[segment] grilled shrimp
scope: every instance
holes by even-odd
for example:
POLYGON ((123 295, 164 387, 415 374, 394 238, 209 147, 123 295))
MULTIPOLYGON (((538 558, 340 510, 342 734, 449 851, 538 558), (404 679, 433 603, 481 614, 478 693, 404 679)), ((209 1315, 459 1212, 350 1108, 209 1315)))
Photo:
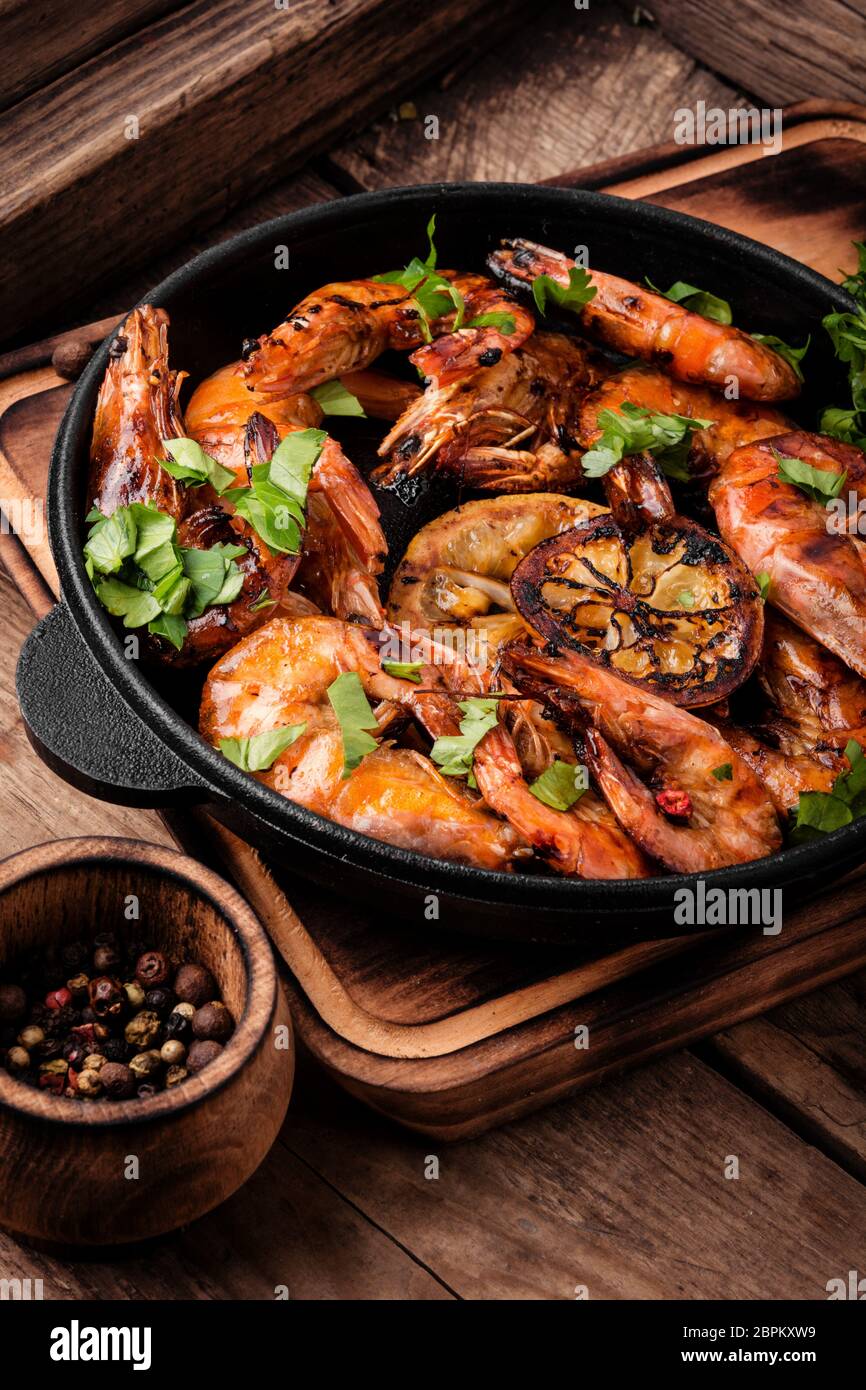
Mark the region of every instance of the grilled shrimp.
POLYGON ((237 484, 245 484, 248 446, 247 427, 252 414, 257 413, 272 423, 280 439, 293 430, 321 426, 322 410, 311 396, 303 394, 280 396, 250 390, 245 380, 243 362, 234 362, 224 366, 200 383, 193 392, 185 411, 186 425, 189 436, 195 439, 209 455, 235 471, 237 484))
POLYGON ((840 757, 827 756, 822 760, 810 753, 786 751, 770 745, 752 731, 738 727, 726 721, 713 718, 712 722, 719 730, 727 742, 750 768, 767 791, 781 819, 796 807, 801 794, 805 792, 829 792, 835 779, 845 766, 840 757))
POLYGON ((307 296, 277 328, 262 337, 247 351, 244 371, 247 383, 259 392, 305 392, 326 381, 369 366, 385 349, 416 350, 411 359, 426 375, 436 375, 442 383, 479 366, 490 365, 524 341, 534 328, 534 316, 482 275, 444 271, 439 273, 464 295, 467 326, 454 331, 456 309, 433 321, 429 329, 442 342, 424 345, 425 323, 412 293, 400 285, 371 279, 329 284, 307 296), (493 311, 511 318, 510 332, 489 323, 469 327, 472 319, 493 311))
POLYGON ((513 739, 501 722, 485 735, 475 750, 473 768, 479 789, 488 805, 505 817, 546 862, 560 873, 588 879, 626 879, 648 877, 653 872, 650 864, 637 846, 620 828, 606 806, 593 791, 587 790, 569 811, 559 811, 539 800, 529 789, 513 739))
POLYGON ((768 607, 765 622, 765 639, 758 667, 758 677, 762 687, 783 720, 794 729, 804 745, 812 749, 842 747, 853 736, 866 743, 866 681, 804 632, 768 607))
MULTIPOLYGON (((712 321, 638 285, 603 272, 589 270, 596 295, 578 311, 581 324, 588 333, 622 354, 657 363, 680 380, 706 384, 722 391, 735 378, 742 395, 751 400, 785 400, 799 395, 800 379, 789 363, 771 348, 738 329, 712 321)), ((567 287, 574 261, 561 253, 522 239, 503 242, 504 249, 491 253, 487 266, 511 287, 531 285, 542 274, 567 287)))
POLYGON ((179 521, 186 507, 186 490, 159 465, 164 453, 162 439, 180 437, 185 433, 179 403, 179 392, 185 374, 168 370, 168 313, 144 304, 131 312, 111 345, 109 364, 99 390, 93 432, 89 481, 89 501, 105 515, 111 515, 119 506, 148 502, 179 521))
POLYGON ((275 618, 228 652, 210 672, 203 693, 199 725, 202 735, 217 747, 221 738, 241 738, 288 725, 305 724, 305 731, 259 779, 290 799, 345 826, 410 849, 482 867, 508 869, 514 856, 528 853, 513 829, 490 813, 457 783, 444 778, 426 757, 412 750, 381 747, 366 756, 348 778, 344 778, 342 737, 326 690, 342 672, 356 671, 369 698, 387 703, 376 710, 381 725, 387 725, 394 703, 418 708, 425 699, 410 683, 389 677, 381 668, 376 637, 361 628, 332 618, 313 617, 298 619, 275 618))
POLYGON ((691 437, 688 468, 695 478, 711 477, 736 447, 790 429, 790 423, 783 414, 768 405, 728 400, 707 388, 674 381, 657 368, 642 364, 628 367, 604 380, 583 398, 579 415, 579 443, 589 449, 600 436, 598 417, 604 409, 619 411, 626 402, 663 414, 673 414, 714 421, 708 428, 695 431, 691 437))
POLYGON ((754 773, 713 726, 643 689, 638 689, 574 651, 552 658, 525 644, 513 644, 503 653, 503 666, 524 692, 546 700, 568 724, 583 729, 589 768, 620 825, 645 852, 677 872, 698 872, 759 859, 781 848, 782 838, 773 804, 754 773), (644 782, 621 759, 627 759, 650 784, 644 782), (723 768, 731 777, 713 776, 723 768))
POLYGON ((541 541, 603 513, 605 509, 590 501, 541 492, 520 496, 514 495, 470 501, 438 518, 417 531, 395 573, 389 593, 388 610, 392 623, 408 623, 413 630, 429 630, 444 627, 473 629, 475 649, 487 642, 493 654, 501 643, 527 631, 515 607, 509 584, 516 565, 541 541))
POLYGON ((471 373, 445 387, 433 385, 402 414, 379 448, 379 455, 390 460, 374 472, 374 480, 383 487, 434 467, 457 473, 469 487, 516 491, 544 490, 552 482, 573 483, 582 476, 574 444, 576 406, 583 392, 602 378, 607 366, 597 354, 563 335, 537 332, 525 345, 493 365, 471 373), (536 452, 544 446, 547 450, 538 462, 536 452), (558 472, 551 478, 551 466, 558 472))
POLYGON ((769 577, 768 600, 860 675, 866 677, 866 572, 859 541, 828 529, 828 510, 797 487, 777 477, 779 457, 795 457, 818 469, 837 474, 846 469, 859 451, 824 436, 793 432, 739 448, 732 453, 711 486, 709 495, 721 533, 755 575, 764 571, 769 577))

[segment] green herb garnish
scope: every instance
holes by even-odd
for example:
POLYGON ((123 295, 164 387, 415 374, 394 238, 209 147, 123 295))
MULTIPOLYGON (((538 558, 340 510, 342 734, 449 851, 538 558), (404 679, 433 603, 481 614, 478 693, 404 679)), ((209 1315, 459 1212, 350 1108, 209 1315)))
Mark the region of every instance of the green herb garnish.
POLYGON ((794 486, 819 503, 823 503, 838 496, 847 479, 847 472, 838 473, 817 468, 799 459, 783 456, 773 449, 778 467, 777 476, 779 480, 794 486))
POLYGON ((837 359, 847 364, 851 402, 850 407, 830 407, 821 412, 820 429, 833 437, 866 449, 866 243, 854 242, 858 255, 858 269, 853 275, 844 277, 842 285, 856 302, 855 313, 832 312, 823 319, 823 326, 830 336, 837 359))
POLYGON ((477 316, 466 322, 465 328, 493 327, 506 336, 514 333, 516 324, 513 315, 503 311, 491 311, 477 316))
POLYGON ((327 433, 314 428, 289 433, 277 447, 270 461, 254 465, 251 470, 252 481, 250 486, 232 488, 225 493, 226 498, 234 503, 237 514, 244 518, 271 549, 281 553, 298 554, 305 522, 306 495, 311 474, 327 439, 327 433))
POLYGON ((382 661, 382 669, 389 675, 398 679, 404 679, 416 684, 420 684, 423 664, 421 661, 413 662, 386 661, 382 661))
POLYGON ((712 769, 712 776, 719 781, 732 781, 733 777, 732 763, 725 763, 712 769))
POLYGON ((841 773, 835 780, 830 792, 802 792, 795 810, 795 821, 790 833, 792 843, 801 843, 849 824, 866 814, 866 762, 861 745, 853 739, 846 744, 845 753, 850 765, 849 770, 841 773))
POLYGON ((760 572, 754 577, 759 590, 761 598, 765 603, 768 599, 771 582, 771 575, 767 572, 760 572))
POLYGON ((608 409, 601 411, 597 423, 602 432, 601 437, 583 457, 581 462, 584 473, 590 477, 602 477, 626 456, 647 452, 652 453, 668 476, 688 480, 687 460, 692 432, 709 427, 714 421, 659 413, 624 401, 619 411, 608 409))
POLYGON ((258 612, 269 607, 276 606, 276 601, 271 598, 269 593, 269 589, 266 587, 258 598, 249 607, 249 612, 258 612))
POLYGON ((219 749, 226 758, 243 771, 252 772, 269 770, 278 757, 305 732, 307 725, 303 723, 295 726, 286 726, 257 734, 247 738, 225 738, 220 740, 219 749))
POLYGON ((312 389, 310 393, 320 406, 326 416, 350 416, 367 418, 360 402, 342 383, 338 378, 324 383, 312 389))
POLYGON ((686 609, 690 609, 694 608, 696 600, 692 591, 684 590, 676 595, 679 604, 686 609))
POLYGON ((666 291, 661 290, 646 277, 646 283, 654 292, 671 301, 680 304, 689 311, 697 313, 710 320, 726 325, 732 324, 732 310, 729 302, 697 287, 682 281, 677 281, 666 291))
POLYGON ((553 809, 564 812, 577 802, 588 788, 579 782, 584 775, 584 769, 580 766, 557 759, 529 785, 530 792, 539 800, 553 809))
POLYGON ((465 716, 459 724, 460 734, 438 738, 431 747, 430 756, 445 776, 468 776, 471 785, 475 785, 472 773, 475 748, 486 733, 497 724, 497 699, 474 697, 458 703, 458 707, 465 716))
POLYGON ((569 284, 564 286, 546 274, 539 275, 532 283, 533 300, 542 316, 546 314, 548 301, 552 303, 555 307, 578 312, 595 297, 597 291, 587 271, 577 266, 572 266, 569 270, 569 284))
POLYGON ((432 340, 431 323, 454 309, 456 313, 454 330, 462 325, 465 308, 463 297, 453 285, 436 271, 437 253, 434 241, 436 218, 434 213, 427 225, 429 249, 425 259, 413 258, 403 270, 389 272, 372 277, 377 282, 401 285, 410 293, 419 312, 422 335, 428 343, 432 340))
POLYGON ((162 440, 163 447, 168 451, 169 458, 160 460, 161 466, 173 477, 191 487, 198 487, 209 482, 219 494, 234 484, 235 474, 205 452, 197 441, 186 437, 162 440))
POLYGON ((123 618, 126 629, 147 625, 153 635, 164 637, 180 651, 187 633, 188 621, 200 616, 208 606, 230 604, 241 592, 244 576, 234 561, 247 553, 242 545, 218 543, 206 551, 178 546, 175 520, 152 505, 133 503, 105 517, 95 509, 89 516, 90 531, 84 547, 85 565, 99 601, 114 616, 123 618))
POLYGON ((812 335, 809 335, 801 348, 797 348, 775 335, 766 335, 758 333, 751 333, 752 338, 772 349, 790 365, 801 382, 805 379, 800 364, 810 345, 812 335))
POLYGON ((337 677, 328 688, 327 696, 341 729, 344 757, 343 778, 348 777, 366 755, 374 751, 379 746, 369 731, 378 729, 377 721, 368 701, 357 672, 346 672, 337 677))

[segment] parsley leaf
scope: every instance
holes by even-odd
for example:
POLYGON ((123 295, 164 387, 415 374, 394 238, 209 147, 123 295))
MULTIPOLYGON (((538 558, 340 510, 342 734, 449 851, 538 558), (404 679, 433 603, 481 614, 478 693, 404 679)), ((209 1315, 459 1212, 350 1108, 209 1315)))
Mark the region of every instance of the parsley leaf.
POLYGON ((305 732, 307 725, 303 723, 298 725, 282 727, 245 738, 224 738, 220 740, 219 749, 228 760, 243 771, 252 772, 269 770, 278 757, 305 732))
POLYGON ((671 301, 680 304, 688 310, 720 324, 728 325, 732 324, 732 310, 729 302, 684 281, 676 281, 666 292, 655 286, 646 276, 646 283, 654 292, 671 301))
POLYGON ((817 468, 799 459, 783 456, 773 449, 778 467, 777 476, 779 480, 797 487, 814 500, 821 503, 838 496, 847 479, 847 472, 839 473, 817 468))
POLYGON ((458 707, 465 716, 459 724, 460 734, 441 737, 434 742, 430 752, 431 760, 438 765, 444 776, 467 776, 471 778, 475 748, 486 733, 496 725, 498 701, 492 698, 473 697, 459 703, 458 707))
POLYGON ((763 570, 754 577, 759 590, 761 598, 765 603, 768 599, 771 583, 771 575, 763 570))
POLYGON ((866 248, 863 243, 854 242, 858 255, 858 269, 854 274, 843 279, 843 286, 854 298, 856 305, 855 312, 833 312, 823 318, 823 325, 831 339, 837 359, 847 364, 851 399, 851 407, 829 407, 822 412, 820 423, 821 430, 845 442, 866 448, 866 248))
POLYGON ((858 253, 858 268, 852 275, 845 275, 841 283, 844 290, 850 294, 860 305, 866 307, 866 243, 854 241, 853 245, 858 253))
POLYGON ((191 438, 162 439, 163 446, 171 457, 159 461, 162 467, 175 479, 185 482, 191 487, 198 487, 210 482, 217 493, 222 493, 235 482, 235 474, 204 452, 200 444, 191 438))
POLYGON ((421 661, 413 662, 386 661, 382 661, 382 669, 389 675, 395 678, 407 680, 419 685, 421 679, 421 672, 423 664, 421 661))
POLYGON ((344 757, 343 778, 347 777, 360 763, 363 757, 377 749, 378 744, 369 731, 378 729, 377 721, 368 701, 357 672, 346 672, 337 677, 328 688, 327 696, 337 718, 342 734, 344 757))
POLYGON ((435 213, 430 219, 427 226, 429 249, 424 261, 414 257, 402 271, 394 271, 372 277, 375 281, 402 285, 410 293, 419 312, 421 331, 427 343, 432 340, 430 323, 448 313, 452 308, 456 310, 455 330, 462 325, 465 305, 462 295, 449 281, 436 272, 437 254, 434 242, 436 220, 435 213))
POLYGON ((600 411, 597 422, 602 431, 601 437, 583 456, 581 463, 586 477, 602 477, 625 456, 647 452, 652 453, 668 476, 688 480, 687 460, 692 431, 706 428, 714 422, 710 420, 658 413, 625 401, 619 411, 608 409, 600 411))
POLYGON ((493 327, 506 336, 515 333, 515 321, 514 316, 503 311, 493 311, 483 313, 466 322, 465 328, 493 327))
POLYGON ((848 409, 828 407, 821 414, 819 422, 819 431, 843 442, 851 444, 866 451, 866 410, 860 412, 854 408, 848 409))
POLYGON ((849 770, 841 773, 835 780, 830 792, 801 792, 795 812, 796 818, 789 837, 793 843, 801 843, 849 824, 866 814, 866 761, 861 744, 853 739, 846 744, 845 753, 850 765, 849 770))
POLYGON ((801 382, 805 379, 800 364, 810 345, 812 335, 807 335, 807 339, 801 348, 797 348, 775 335, 766 335, 758 333, 750 334, 754 340, 771 348, 791 366, 801 382))
POLYGON ((587 270, 573 265, 569 270, 569 284, 564 286, 546 274, 539 275, 532 283, 532 292, 534 301, 541 315, 546 315, 548 301, 556 307, 578 312, 595 297, 597 291, 587 270))
POLYGON ((539 800, 555 810, 566 811, 580 799, 587 789, 582 783, 585 779, 585 770, 580 766, 557 759, 529 785, 530 792, 539 800))
POLYGON ((125 560, 134 553, 137 537, 137 527, 130 509, 122 507, 106 518, 97 512, 87 541, 84 547, 84 553, 95 571, 106 575, 118 572, 125 560))
POLYGON ((712 776, 719 781, 733 781, 733 775, 732 764, 729 762, 712 769, 712 776))
POLYGON ((254 465, 251 470, 252 481, 250 486, 230 489, 225 496, 234 503, 236 512, 249 522, 255 532, 271 549, 281 553, 297 554, 305 521, 304 509, 310 476, 327 440, 327 433, 316 429, 308 429, 289 433, 277 447, 270 461, 254 465))
POLYGON ((680 605, 686 609, 690 609, 694 608, 696 600, 692 591, 687 590, 683 590, 676 595, 677 600, 680 605))
POLYGON ((269 589, 266 587, 261 594, 249 608, 249 612, 258 612, 269 607, 276 606, 276 601, 271 598, 269 593, 269 589))
POLYGON ((338 378, 324 383, 312 389, 310 393, 320 406, 326 416, 351 416, 367 418, 358 398, 349 391, 338 378))

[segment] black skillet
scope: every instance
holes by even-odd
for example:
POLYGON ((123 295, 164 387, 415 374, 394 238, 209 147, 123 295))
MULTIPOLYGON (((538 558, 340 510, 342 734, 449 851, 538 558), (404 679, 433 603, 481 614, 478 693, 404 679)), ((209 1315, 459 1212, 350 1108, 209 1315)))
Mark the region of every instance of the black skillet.
MULTIPOLYGON (((50 537, 63 599, 27 639, 18 668, 18 696, 30 738, 43 759, 64 778, 105 801, 161 808, 199 803, 278 862, 387 914, 520 940, 586 941, 614 931, 648 939, 690 930, 674 922, 675 892, 695 884, 694 877, 670 875, 643 881, 587 882, 535 873, 502 874, 439 861, 370 839, 307 812, 240 772, 200 739, 194 728, 196 687, 147 672, 125 656, 122 642, 94 598, 81 559, 88 449, 97 390, 107 362, 108 338, 83 374, 63 420, 52 456, 48 497, 50 537), (430 894, 438 898, 438 919, 429 905, 430 894)), ((278 323, 306 291, 335 278, 345 280, 394 268, 426 249, 425 225, 435 210, 440 264, 481 269, 487 252, 504 236, 523 236, 568 251, 585 244, 593 266, 639 281, 645 276, 662 286, 682 278, 730 299, 738 325, 801 343, 808 332, 814 341, 806 362, 808 387, 794 414, 812 428, 819 405, 846 401, 845 380, 820 323, 829 309, 852 309, 850 298, 820 275, 772 250, 715 226, 652 205, 586 192, 504 184, 432 185, 361 195, 279 218, 205 253, 164 281, 145 298, 171 312, 170 361, 197 380, 239 354, 241 341, 278 323)), ((789 909, 807 893, 831 884, 863 858, 866 820, 834 833, 759 862, 703 875, 708 887, 784 888, 789 909)), ((395 563, 414 530, 454 503, 454 493, 429 487, 410 506, 390 495, 383 500, 384 521, 395 563)), ((342 437, 361 466, 372 459, 372 439, 342 437)))

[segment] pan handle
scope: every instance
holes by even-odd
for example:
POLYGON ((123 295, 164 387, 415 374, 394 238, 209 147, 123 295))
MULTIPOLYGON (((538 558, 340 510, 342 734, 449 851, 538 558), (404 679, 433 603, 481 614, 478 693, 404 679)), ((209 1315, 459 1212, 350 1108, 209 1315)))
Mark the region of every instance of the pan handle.
POLYGON ((217 796, 207 783, 197 778, 133 711, 97 665, 64 603, 60 602, 40 621, 26 640, 20 654, 16 678, 18 700, 28 738, 40 758, 65 781, 103 801, 148 808, 213 801, 217 796))

